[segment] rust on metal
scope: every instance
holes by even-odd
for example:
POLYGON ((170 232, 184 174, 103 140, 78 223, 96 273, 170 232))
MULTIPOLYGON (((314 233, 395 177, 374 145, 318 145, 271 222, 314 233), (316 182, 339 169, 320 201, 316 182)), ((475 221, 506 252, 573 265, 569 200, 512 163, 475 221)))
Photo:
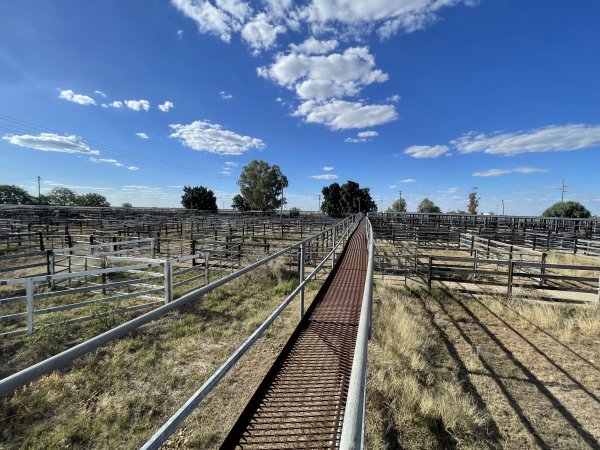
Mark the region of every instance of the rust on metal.
POLYGON ((368 259, 365 238, 365 224, 364 219, 351 237, 330 274, 310 307, 221 446, 221 450, 236 449, 338 448, 360 315, 368 259))

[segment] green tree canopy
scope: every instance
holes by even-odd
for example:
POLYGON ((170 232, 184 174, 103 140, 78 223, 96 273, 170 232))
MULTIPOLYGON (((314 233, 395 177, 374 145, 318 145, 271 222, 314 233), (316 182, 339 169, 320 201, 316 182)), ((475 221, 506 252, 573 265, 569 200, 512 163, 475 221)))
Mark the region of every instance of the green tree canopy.
POLYGON ((65 206, 76 206, 78 199, 78 195, 72 190, 68 188, 62 187, 55 187, 46 195, 46 199, 50 205, 65 206))
POLYGON ((287 178, 281 171, 278 165, 269 165, 266 161, 255 160, 244 166, 237 183, 240 188, 241 194, 246 203, 250 206, 252 210, 259 210, 264 212, 276 210, 286 202, 282 197, 283 189, 288 186, 288 182, 287 178))
POLYGON ((233 208, 241 212, 243 212, 251 210, 251 206, 244 198, 241 194, 238 194, 233 197, 232 202, 232 208, 233 208))
POLYGON ((124 202, 121 206, 124 208, 131 208, 134 206, 129 202, 124 202))
POLYGON ((189 186, 184 186, 181 202, 185 209, 192 209, 214 211, 218 210, 215 196, 212 190, 202 186, 193 187, 189 186))
POLYGON ((566 202, 558 202, 554 204, 545 210, 542 214, 543 217, 553 217, 576 218, 589 218, 591 215, 590 211, 586 209, 583 205, 578 202, 572 201, 568 201, 566 202))
POLYGON ((417 209, 419 213, 441 213, 441 209, 430 200, 431 199, 425 198, 419 204, 417 209))
POLYGON ((369 188, 360 188, 358 183, 349 180, 341 186, 337 182, 323 188, 322 192, 324 199, 320 210, 330 216, 343 216, 359 212, 368 212, 377 211, 377 206, 371 197, 369 188))
POLYGON ((86 193, 88 194, 79 195, 76 201, 78 206, 93 207, 108 207, 111 205, 104 196, 100 194, 96 193, 86 193))
POLYGON ((407 210, 407 204, 405 199, 401 198, 398 198, 400 199, 395 200, 387 211, 388 212, 406 212, 407 210))
POLYGON ((468 198, 469 198, 468 209, 468 213, 471 214, 477 214, 477 211, 479 203, 479 196, 478 198, 477 193, 474 189, 473 191, 469 193, 468 198))
POLYGON ((15 185, 0 185, 0 204, 9 204, 28 205, 36 203, 34 199, 27 191, 20 187, 15 185))
POLYGON ((296 207, 292 207, 291 209, 290 207, 289 213, 290 217, 299 217, 301 213, 301 211, 300 209, 296 207))

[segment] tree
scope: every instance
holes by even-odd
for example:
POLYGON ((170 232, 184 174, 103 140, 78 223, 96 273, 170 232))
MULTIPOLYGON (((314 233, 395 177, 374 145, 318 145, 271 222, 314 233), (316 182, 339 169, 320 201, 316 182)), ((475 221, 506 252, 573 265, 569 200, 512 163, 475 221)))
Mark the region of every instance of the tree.
POLYGON ((301 213, 301 211, 300 209, 296 207, 292 207, 289 211, 290 218, 291 217, 299 217, 301 213))
POLYGON ((206 210, 215 212, 218 210, 215 196, 212 190, 202 186, 193 187, 184 185, 182 198, 181 202, 185 209, 189 209, 206 210))
POLYGON ((558 202, 554 204, 545 210, 542 214, 543 217, 554 217, 577 218, 589 218, 591 215, 590 211, 586 209, 583 205, 578 202, 572 201, 568 201, 566 202, 558 202))
POLYGON ((129 202, 124 202, 122 205, 123 208, 131 208, 134 206, 129 202))
POLYGON ((233 208, 241 212, 243 212, 251 210, 251 206, 244 198, 241 194, 238 194, 233 197, 232 202, 232 208, 233 208))
POLYGON ((252 210, 259 210, 264 212, 275 210, 284 204, 283 191, 288 185, 287 177, 282 173, 278 165, 269 165, 266 161, 255 160, 244 166, 237 183, 240 188, 241 195, 247 204, 249 204, 252 210))
POLYGON ((89 193, 78 196, 76 201, 78 206, 91 207, 110 207, 110 204, 104 196, 100 194, 94 193, 89 193))
POLYGON ((11 204, 26 205, 30 205, 35 203, 35 201, 31 195, 26 191, 22 188, 15 185, 0 185, 0 204, 11 204))
POLYGON ((433 203, 430 199, 426 198, 424 198, 419 204, 417 209, 419 213, 441 213, 441 209, 433 203))
POLYGON ((377 211, 377 206, 371 197, 369 188, 360 188, 359 184, 353 181, 348 181, 341 186, 337 183, 326 186, 322 189, 324 200, 321 206, 321 211, 331 216, 342 216, 360 212, 368 212, 377 211))
POLYGON ((73 206, 77 205, 78 196, 75 192, 68 188, 60 187, 54 187, 46 196, 47 201, 51 205, 64 206, 73 206))
POLYGON ((477 193, 475 189, 473 191, 469 193, 468 198, 469 198, 468 209, 468 213, 471 214, 477 214, 477 210, 479 203, 479 197, 477 197, 477 193))
POLYGON ((398 198, 400 199, 395 200, 387 211, 388 212, 406 212, 407 210, 407 204, 405 199, 401 198, 398 198))

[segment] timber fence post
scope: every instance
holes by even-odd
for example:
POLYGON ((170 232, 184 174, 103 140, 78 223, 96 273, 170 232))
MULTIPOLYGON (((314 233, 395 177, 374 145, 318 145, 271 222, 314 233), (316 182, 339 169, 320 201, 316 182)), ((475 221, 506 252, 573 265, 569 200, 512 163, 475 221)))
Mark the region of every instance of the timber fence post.
POLYGON ((34 298, 33 285, 33 281, 31 277, 26 279, 26 290, 27 312, 27 334, 30 335, 33 333, 34 327, 34 298))

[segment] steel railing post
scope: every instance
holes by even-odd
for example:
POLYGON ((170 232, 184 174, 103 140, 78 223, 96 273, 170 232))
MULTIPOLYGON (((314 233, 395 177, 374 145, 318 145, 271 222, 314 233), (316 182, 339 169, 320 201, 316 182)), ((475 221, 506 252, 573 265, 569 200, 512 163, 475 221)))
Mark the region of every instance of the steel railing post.
POLYGON ((164 301, 166 305, 171 302, 173 298, 173 294, 172 289, 173 289, 172 274, 172 261, 165 261, 164 266, 164 301))
MULTIPOLYGON (((303 242, 300 247, 299 264, 299 280, 301 284, 304 281, 305 271, 305 243, 303 242)), ((300 320, 304 315, 304 311, 305 293, 304 286, 300 292, 300 320)))
POLYGON ((27 334, 32 335, 34 328, 34 301, 33 282, 32 278, 26 278, 26 290, 27 312, 27 334))
POLYGON ((207 252, 205 253, 204 254, 204 270, 205 286, 209 284, 209 253, 207 252))

